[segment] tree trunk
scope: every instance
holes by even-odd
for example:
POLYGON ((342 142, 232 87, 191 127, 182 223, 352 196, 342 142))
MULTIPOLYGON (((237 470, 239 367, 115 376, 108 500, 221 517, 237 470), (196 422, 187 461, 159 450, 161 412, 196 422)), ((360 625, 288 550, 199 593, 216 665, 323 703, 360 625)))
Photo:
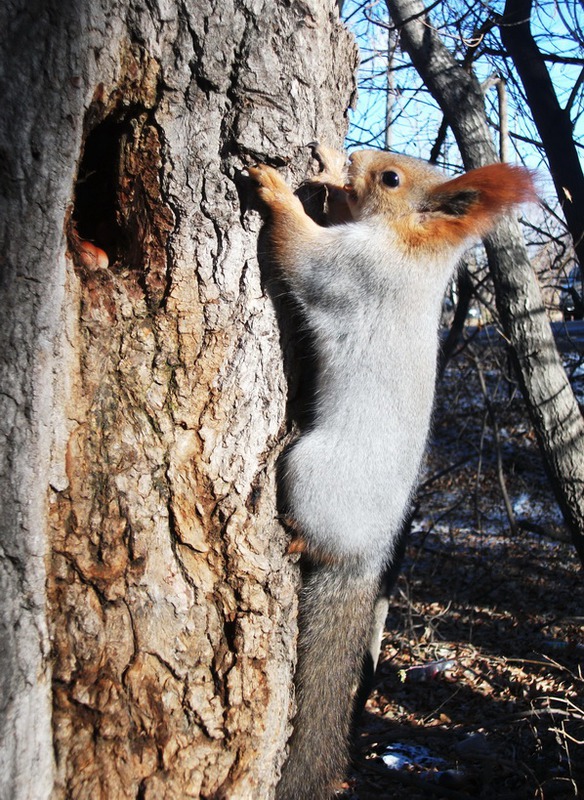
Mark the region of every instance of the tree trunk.
MULTIPOLYGON (((506 217, 486 242, 490 270, 494 281, 498 311, 507 337, 525 401, 538 438, 552 485, 580 558, 584 561, 584 422, 558 353, 537 283, 516 220, 506 217)), ((395 25, 400 27, 403 44, 426 85, 442 109, 454 133, 466 168, 475 168, 496 160, 496 152, 488 128, 480 86, 472 74, 462 68, 443 44, 436 30, 426 23, 424 7, 420 0, 386 0, 395 25)))
POLYGON ((531 32, 530 23, 532 0, 507 0, 504 13, 499 23, 502 41, 512 60, 524 88, 531 113, 545 149, 558 198, 561 205, 580 265, 584 265, 584 175, 573 138, 573 128, 569 110, 561 109, 543 57, 531 32))
POLYGON ((297 179, 307 169, 309 140, 341 142, 353 79, 355 46, 339 23, 333 0, 275 4, 250 0, 148 3, 39 0, 9 0, 0 11, 2 116, 0 188, 3 226, 0 426, 2 433, 0 586, 4 600, 1 621, 0 797, 5 798, 256 798, 270 798, 284 755, 291 713, 297 573, 284 554, 285 536, 275 518, 275 462, 286 433, 287 390, 275 312, 264 290, 256 259, 259 217, 246 208, 250 192, 241 167, 256 160, 292 165, 297 179))

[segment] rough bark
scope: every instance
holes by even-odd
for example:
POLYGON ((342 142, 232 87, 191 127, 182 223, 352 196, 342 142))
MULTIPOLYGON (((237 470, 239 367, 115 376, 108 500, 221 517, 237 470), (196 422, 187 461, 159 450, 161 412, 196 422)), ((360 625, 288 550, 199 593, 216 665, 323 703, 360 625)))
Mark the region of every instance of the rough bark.
POLYGON ((2 224, 1 432, 2 436, 0 586, 4 600, 1 619, 0 796, 8 798, 263 798, 271 795, 288 739, 295 631, 297 571, 283 555, 286 539, 275 518, 275 462, 286 432, 287 389, 276 316, 259 274, 256 255, 259 217, 248 211, 243 164, 258 160, 292 165, 297 178, 307 168, 309 140, 341 142, 356 52, 330 0, 273 4, 256 0, 144 3, 41 0, 11 0, 0 9, 2 122, 0 131, 2 224), (109 263, 84 259, 78 241, 90 240, 107 253, 109 263))
MULTIPOLYGON (((497 306, 529 413, 537 435, 554 491, 580 557, 584 561, 584 421, 562 365, 545 311, 538 285, 525 248, 517 222, 510 217, 501 222, 496 231, 486 242, 489 265, 495 286, 497 306)), ((427 22, 423 4, 418 0, 386 0, 395 25, 399 26, 403 44, 426 85, 442 109, 454 133, 466 168, 475 168, 496 160, 496 151, 488 128, 480 86, 472 74, 461 67, 442 42, 437 32, 427 22)))

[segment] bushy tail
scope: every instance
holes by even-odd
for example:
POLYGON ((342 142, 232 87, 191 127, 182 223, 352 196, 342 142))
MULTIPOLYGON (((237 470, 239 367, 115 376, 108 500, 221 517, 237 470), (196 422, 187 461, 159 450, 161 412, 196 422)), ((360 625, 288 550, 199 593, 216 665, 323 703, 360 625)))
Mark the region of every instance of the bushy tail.
POLYGON ((335 781, 343 776, 348 760, 349 738, 354 698, 360 680, 364 656, 370 640, 373 608, 379 587, 380 574, 376 571, 353 564, 318 565, 307 579, 300 598, 298 664, 296 679, 298 710, 293 723, 294 730, 290 743, 290 753, 276 792, 277 800, 325 800, 332 796, 335 781))

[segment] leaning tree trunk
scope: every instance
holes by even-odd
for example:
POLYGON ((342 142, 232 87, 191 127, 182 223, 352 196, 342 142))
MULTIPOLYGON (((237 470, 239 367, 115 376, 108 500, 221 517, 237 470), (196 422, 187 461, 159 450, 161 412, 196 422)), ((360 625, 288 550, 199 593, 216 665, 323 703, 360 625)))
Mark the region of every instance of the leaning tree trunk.
POLYGON ((531 19, 533 0, 506 0, 504 13, 499 22, 502 43, 512 60, 525 92, 527 103, 543 145, 558 198, 561 205, 581 270, 584 275, 584 174, 574 138, 574 131, 569 109, 561 107, 544 58, 531 31, 531 19))
POLYGON ((260 160, 293 165, 298 177, 308 166, 305 144, 316 138, 338 144, 343 134, 356 52, 330 0, 270 4, 251 0, 145 3, 81 0, 10 0, 0 9, 2 123, 0 132, 2 224, 1 430, 3 438, 1 497, 0 798, 30 798, 270 798, 287 740, 294 644, 296 570, 283 555, 285 538, 275 519, 274 464, 284 436, 287 390, 275 313, 262 285, 256 257, 259 216, 248 212, 244 164, 260 160))
MULTIPOLYGON (((584 561, 584 421, 559 356, 547 317, 535 275, 531 266, 517 222, 506 218, 486 242, 489 265, 495 286, 497 306, 510 346, 525 401, 535 429, 554 490, 580 558, 584 561)), ((436 30, 426 22, 422 0, 386 0, 395 25, 399 26, 403 43, 420 75, 446 116, 455 136, 466 168, 471 169, 495 161, 497 157, 487 124, 482 93, 476 79, 457 62, 442 42, 436 30)))

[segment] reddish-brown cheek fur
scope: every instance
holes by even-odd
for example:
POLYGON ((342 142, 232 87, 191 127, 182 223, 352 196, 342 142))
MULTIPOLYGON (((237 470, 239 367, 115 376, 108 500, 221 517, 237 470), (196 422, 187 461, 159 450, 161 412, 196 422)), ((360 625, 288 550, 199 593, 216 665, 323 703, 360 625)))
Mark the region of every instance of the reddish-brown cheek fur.
POLYGON ((438 251, 444 246, 454 246, 469 238, 483 236, 491 230, 498 216, 513 205, 537 199, 531 174, 527 169, 503 164, 493 164, 467 173, 432 189, 430 195, 448 196, 465 191, 473 191, 478 193, 477 199, 464 214, 459 216, 431 214, 415 223, 410 219, 399 223, 399 232, 408 246, 414 249, 425 246, 438 251))
POLYGON ((398 241, 402 242, 406 250, 415 252, 421 250, 442 252, 445 248, 453 246, 465 238, 465 234, 461 232, 457 225, 458 220, 452 221, 441 218, 418 221, 410 215, 394 220, 393 227, 397 235, 398 241))

